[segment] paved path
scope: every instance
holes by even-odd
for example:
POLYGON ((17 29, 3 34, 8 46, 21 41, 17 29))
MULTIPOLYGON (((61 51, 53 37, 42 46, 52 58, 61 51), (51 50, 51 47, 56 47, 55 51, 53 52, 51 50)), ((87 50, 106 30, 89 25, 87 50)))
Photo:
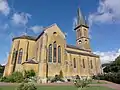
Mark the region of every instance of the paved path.
MULTIPOLYGON (((111 88, 115 90, 120 90, 120 84, 116 84, 111 82, 105 81, 100 81, 102 82, 106 82, 106 84, 90 84, 90 86, 103 86, 111 88)), ((42 86, 72 86, 74 84, 72 83, 48 83, 46 84, 37 84, 35 85, 42 86)), ((16 86, 20 84, 17 83, 4 83, 0 82, 0 86, 16 86)))

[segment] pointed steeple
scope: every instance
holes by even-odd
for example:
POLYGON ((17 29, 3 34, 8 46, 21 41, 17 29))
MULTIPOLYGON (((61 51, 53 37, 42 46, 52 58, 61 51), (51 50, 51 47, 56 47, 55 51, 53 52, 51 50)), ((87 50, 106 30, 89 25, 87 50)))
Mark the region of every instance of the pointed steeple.
POLYGON ((89 27, 88 26, 84 18, 84 17, 81 12, 80 8, 78 8, 77 13, 77 26, 82 25, 89 27))

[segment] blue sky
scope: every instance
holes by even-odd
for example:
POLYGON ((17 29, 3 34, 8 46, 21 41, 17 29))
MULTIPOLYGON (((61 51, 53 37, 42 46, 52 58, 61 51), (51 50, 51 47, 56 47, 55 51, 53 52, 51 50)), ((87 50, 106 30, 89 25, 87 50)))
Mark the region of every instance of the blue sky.
POLYGON ((120 35, 119 37, 120 29, 120 10, 119 12, 120 4, 120 0, 69 0, 20 0, 7 0, 9 1, 4 0, 0 0, 0 50, 0 63, 2 64, 6 63, 8 54, 9 54, 12 42, 12 37, 19 36, 23 34, 25 34, 25 27, 27 27, 27 34, 35 36, 39 35, 42 30, 42 28, 50 25, 54 23, 56 23, 61 29, 64 33, 67 33, 67 43, 70 44, 75 44, 75 32, 73 29, 73 24, 75 23, 76 19, 76 12, 78 7, 80 7, 82 12, 84 15, 90 27, 89 32, 91 40, 91 47, 94 53, 95 53, 101 56, 101 60, 103 64, 104 63, 113 60, 120 54, 120 35))

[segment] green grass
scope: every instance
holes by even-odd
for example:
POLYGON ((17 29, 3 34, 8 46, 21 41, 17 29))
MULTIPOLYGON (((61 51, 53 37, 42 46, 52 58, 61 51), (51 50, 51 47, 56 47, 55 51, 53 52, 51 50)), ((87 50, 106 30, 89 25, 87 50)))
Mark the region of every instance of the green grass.
MULTIPOLYGON (((74 86, 38 86, 38 89, 36 90, 79 90, 81 89, 78 89, 74 86)), ((95 86, 91 86, 83 89, 82 90, 113 90, 115 89, 106 88, 108 87, 95 86)), ((0 86, 0 90, 15 90, 16 87, 14 86, 0 86)))

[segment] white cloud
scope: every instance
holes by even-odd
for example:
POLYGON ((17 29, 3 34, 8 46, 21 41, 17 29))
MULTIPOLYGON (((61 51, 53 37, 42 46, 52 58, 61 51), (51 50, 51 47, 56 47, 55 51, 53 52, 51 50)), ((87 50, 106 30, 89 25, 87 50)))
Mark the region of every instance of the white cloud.
POLYGON ((29 22, 28 21, 31 17, 31 15, 27 13, 21 12, 23 13, 14 13, 12 17, 12 22, 17 25, 25 25, 29 22))
POLYGON ((6 56, 2 61, 4 62, 0 65, 6 65, 7 63, 8 58, 9 54, 9 52, 6 52, 6 56))
POLYGON ((27 34, 26 32, 20 32, 18 36, 28 35, 27 34))
POLYGON ((40 26, 36 25, 32 27, 29 28, 33 31, 33 32, 37 34, 38 33, 39 33, 43 30, 43 26, 40 26))
POLYGON ((0 0, 0 13, 4 14, 6 17, 10 12, 10 8, 8 4, 7 0, 0 0))
POLYGON ((111 61, 114 61, 116 57, 118 57, 120 54, 120 49, 116 50, 118 51, 112 51, 102 52, 98 51, 94 52, 95 54, 100 55, 101 63, 104 64, 102 63, 107 63, 111 61))
POLYGON ((90 25, 92 25, 92 23, 97 23, 95 22, 103 23, 107 23, 105 22, 109 23, 114 22, 119 22, 120 20, 120 9, 119 11, 120 7, 120 0, 100 0, 99 3, 99 5, 97 9, 97 12, 95 12, 89 15, 89 16, 88 20, 90 25))

